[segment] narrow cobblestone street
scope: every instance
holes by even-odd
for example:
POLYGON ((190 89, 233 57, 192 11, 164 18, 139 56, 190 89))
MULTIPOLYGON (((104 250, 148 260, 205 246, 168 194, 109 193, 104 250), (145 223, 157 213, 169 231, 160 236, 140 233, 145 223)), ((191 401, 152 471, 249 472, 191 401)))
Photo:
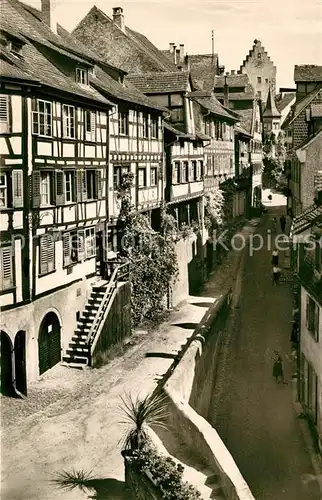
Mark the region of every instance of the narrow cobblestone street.
MULTIPOLYGON (((292 301, 290 286, 286 283, 281 283, 277 286, 272 286, 271 267, 271 253, 266 247, 250 256, 248 250, 245 258, 240 299, 235 314, 230 323, 231 331, 227 332, 228 340, 224 349, 224 367, 222 359, 217 381, 213 422, 236 462, 257 500, 317 500, 321 498, 318 485, 314 479, 307 481, 308 475, 313 473, 312 467, 294 410, 292 400, 292 370, 290 337, 292 301), (282 354, 285 377, 289 385, 277 384, 272 375, 274 349, 282 354)), ((265 237, 269 224, 267 215, 257 231, 265 237)), ((281 267, 283 267, 283 252, 280 252, 281 267)))

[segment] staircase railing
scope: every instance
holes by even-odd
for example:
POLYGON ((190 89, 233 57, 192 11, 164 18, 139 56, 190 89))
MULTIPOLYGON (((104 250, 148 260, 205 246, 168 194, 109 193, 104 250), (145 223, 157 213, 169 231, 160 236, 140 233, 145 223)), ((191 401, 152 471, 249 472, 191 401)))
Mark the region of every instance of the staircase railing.
POLYGON ((90 348, 99 330, 100 325, 103 318, 113 295, 114 290, 116 290, 119 281, 125 281, 129 279, 129 263, 120 264, 119 262, 115 263, 115 267, 109 282, 107 286, 103 296, 102 301, 97 311, 89 332, 87 336, 86 342, 89 347, 89 356, 90 354, 90 348))

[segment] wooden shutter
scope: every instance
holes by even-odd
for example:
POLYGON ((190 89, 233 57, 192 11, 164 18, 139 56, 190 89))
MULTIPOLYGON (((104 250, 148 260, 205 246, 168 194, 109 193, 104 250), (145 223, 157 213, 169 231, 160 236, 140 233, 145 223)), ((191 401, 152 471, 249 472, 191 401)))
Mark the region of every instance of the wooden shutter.
POLYGON ((12 252, 12 248, 13 247, 9 246, 7 247, 3 247, 1 250, 1 289, 4 290, 11 288, 12 288, 13 284, 13 265, 12 252))
POLYGON ((78 261, 81 262, 85 260, 85 231, 83 230, 79 230, 77 234, 77 247, 78 253, 77 251, 78 261))
POLYGON ((81 202, 82 200, 82 177, 83 171, 81 170, 77 170, 76 173, 76 198, 77 202, 81 202))
POLYGON ((55 270, 55 240, 54 235, 51 231, 47 236, 47 256, 48 272, 51 272, 55 270))
POLYGON ((34 171, 32 174, 33 197, 33 201, 32 199, 33 204, 33 208, 37 208, 40 207, 40 172, 38 171, 34 171))
POLYGON ((19 208, 23 207, 23 171, 21 170, 13 170, 12 173, 12 187, 13 203, 13 207, 15 208, 19 208))
POLYGON ((96 142, 96 112, 91 112, 90 116, 91 120, 91 140, 94 142, 96 142))
POLYGON ((95 171, 96 183, 96 198, 98 199, 102 199, 102 174, 101 170, 97 170, 95 171))
POLYGON ((7 95, 4 95, 0 96, 0 133, 9 133, 9 96, 7 95))
POLYGON ((48 238, 47 234, 45 234, 39 237, 39 267, 40 275, 46 274, 48 271, 47 259, 48 251, 48 238))
POLYGON ((87 199, 87 187, 86 172, 84 169, 82 172, 82 184, 81 182, 82 190, 82 201, 86 201, 87 199))
POLYGON ((55 171, 55 204, 58 205, 64 205, 65 201, 64 184, 64 175, 63 171, 55 171))
POLYGON ((63 263, 64 267, 70 265, 71 263, 71 237, 69 232, 64 234, 63 235, 63 263))

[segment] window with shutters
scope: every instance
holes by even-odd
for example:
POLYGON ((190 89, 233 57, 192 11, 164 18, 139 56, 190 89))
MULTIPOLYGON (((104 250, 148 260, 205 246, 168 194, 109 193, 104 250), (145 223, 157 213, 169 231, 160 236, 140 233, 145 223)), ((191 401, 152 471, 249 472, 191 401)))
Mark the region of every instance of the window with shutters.
MULTIPOLYGON (((86 252, 85 239, 85 230, 73 230, 63 234, 63 266, 66 267, 73 264, 84 261, 86 257, 85 252, 86 252)), ((95 234, 94 237, 95 240, 95 234)))
POLYGON ((85 111, 85 140, 88 141, 95 142, 96 138, 96 113, 92 111, 86 110, 85 111))
POLYGON ((129 133, 129 116, 127 111, 119 111, 118 118, 118 130, 120 135, 128 135, 129 133))
POLYGON ((120 186, 122 179, 122 177, 128 175, 130 171, 130 167, 128 166, 114 166, 113 175, 113 182, 114 190, 117 190, 120 186))
POLYGON ((9 96, 7 95, 1 95, 0 98, 0 133, 8 133, 10 132, 9 113, 9 96))
POLYGON ((89 83, 88 74, 88 70, 87 68, 83 68, 77 67, 76 70, 76 82, 82 85, 88 85, 89 83))
POLYGON ((8 178, 7 173, 0 173, 0 209, 3 208, 7 208, 8 206, 8 178))
POLYGON ((55 243, 53 233, 47 233, 40 236, 39 241, 39 273, 41 276, 52 272, 55 270, 55 243))
POLYGON ((86 170, 86 182, 87 194, 87 198, 88 200, 95 199, 97 198, 96 193, 96 178, 95 171, 93 170, 86 170))
POLYGON ((307 294, 306 316, 306 324, 307 328, 314 338, 317 343, 319 340, 319 307, 317 303, 309 296, 307 294))
POLYGON ((52 103, 48 101, 37 100, 35 105, 36 109, 33 113, 32 118, 33 116, 33 120, 32 129, 34 134, 41 136, 52 137, 52 103))
POLYGON ((87 259, 95 256, 96 254, 96 240, 95 229, 93 228, 87 228, 89 229, 85 229, 85 258, 87 259))
POLYGON ((52 173, 50 172, 41 172, 40 175, 40 205, 42 206, 51 205, 52 203, 52 173))
POLYGON ((65 179, 65 199, 66 203, 72 203, 76 201, 75 184, 75 171, 68 171, 64 173, 65 179))
POLYGON ((0 273, 1 277, 1 281, 0 286, 2 291, 10 289, 14 287, 14 283, 13 260, 13 246, 5 246, 0 249, 1 267, 0 273))
POLYGON ((63 136, 64 138, 75 139, 76 136, 75 131, 75 107, 73 106, 67 105, 63 105, 63 136))

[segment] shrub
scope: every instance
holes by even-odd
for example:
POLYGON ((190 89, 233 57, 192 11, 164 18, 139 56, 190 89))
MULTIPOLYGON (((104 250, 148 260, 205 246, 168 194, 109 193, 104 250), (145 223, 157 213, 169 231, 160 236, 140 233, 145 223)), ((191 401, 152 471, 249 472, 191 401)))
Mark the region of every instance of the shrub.
POLYGON ((191 485, 183 480, 184 467, 180 464, 178 464, 170 457, 163 456, 157 453, 157 452, 153 446, 149 445, 141 450, 134 453, 133 456, 136 464, 140 471, 148 470, 162 493, 162 498, 169 500, 197 500, 201 498, 201 495, 199 491, 191 485))

